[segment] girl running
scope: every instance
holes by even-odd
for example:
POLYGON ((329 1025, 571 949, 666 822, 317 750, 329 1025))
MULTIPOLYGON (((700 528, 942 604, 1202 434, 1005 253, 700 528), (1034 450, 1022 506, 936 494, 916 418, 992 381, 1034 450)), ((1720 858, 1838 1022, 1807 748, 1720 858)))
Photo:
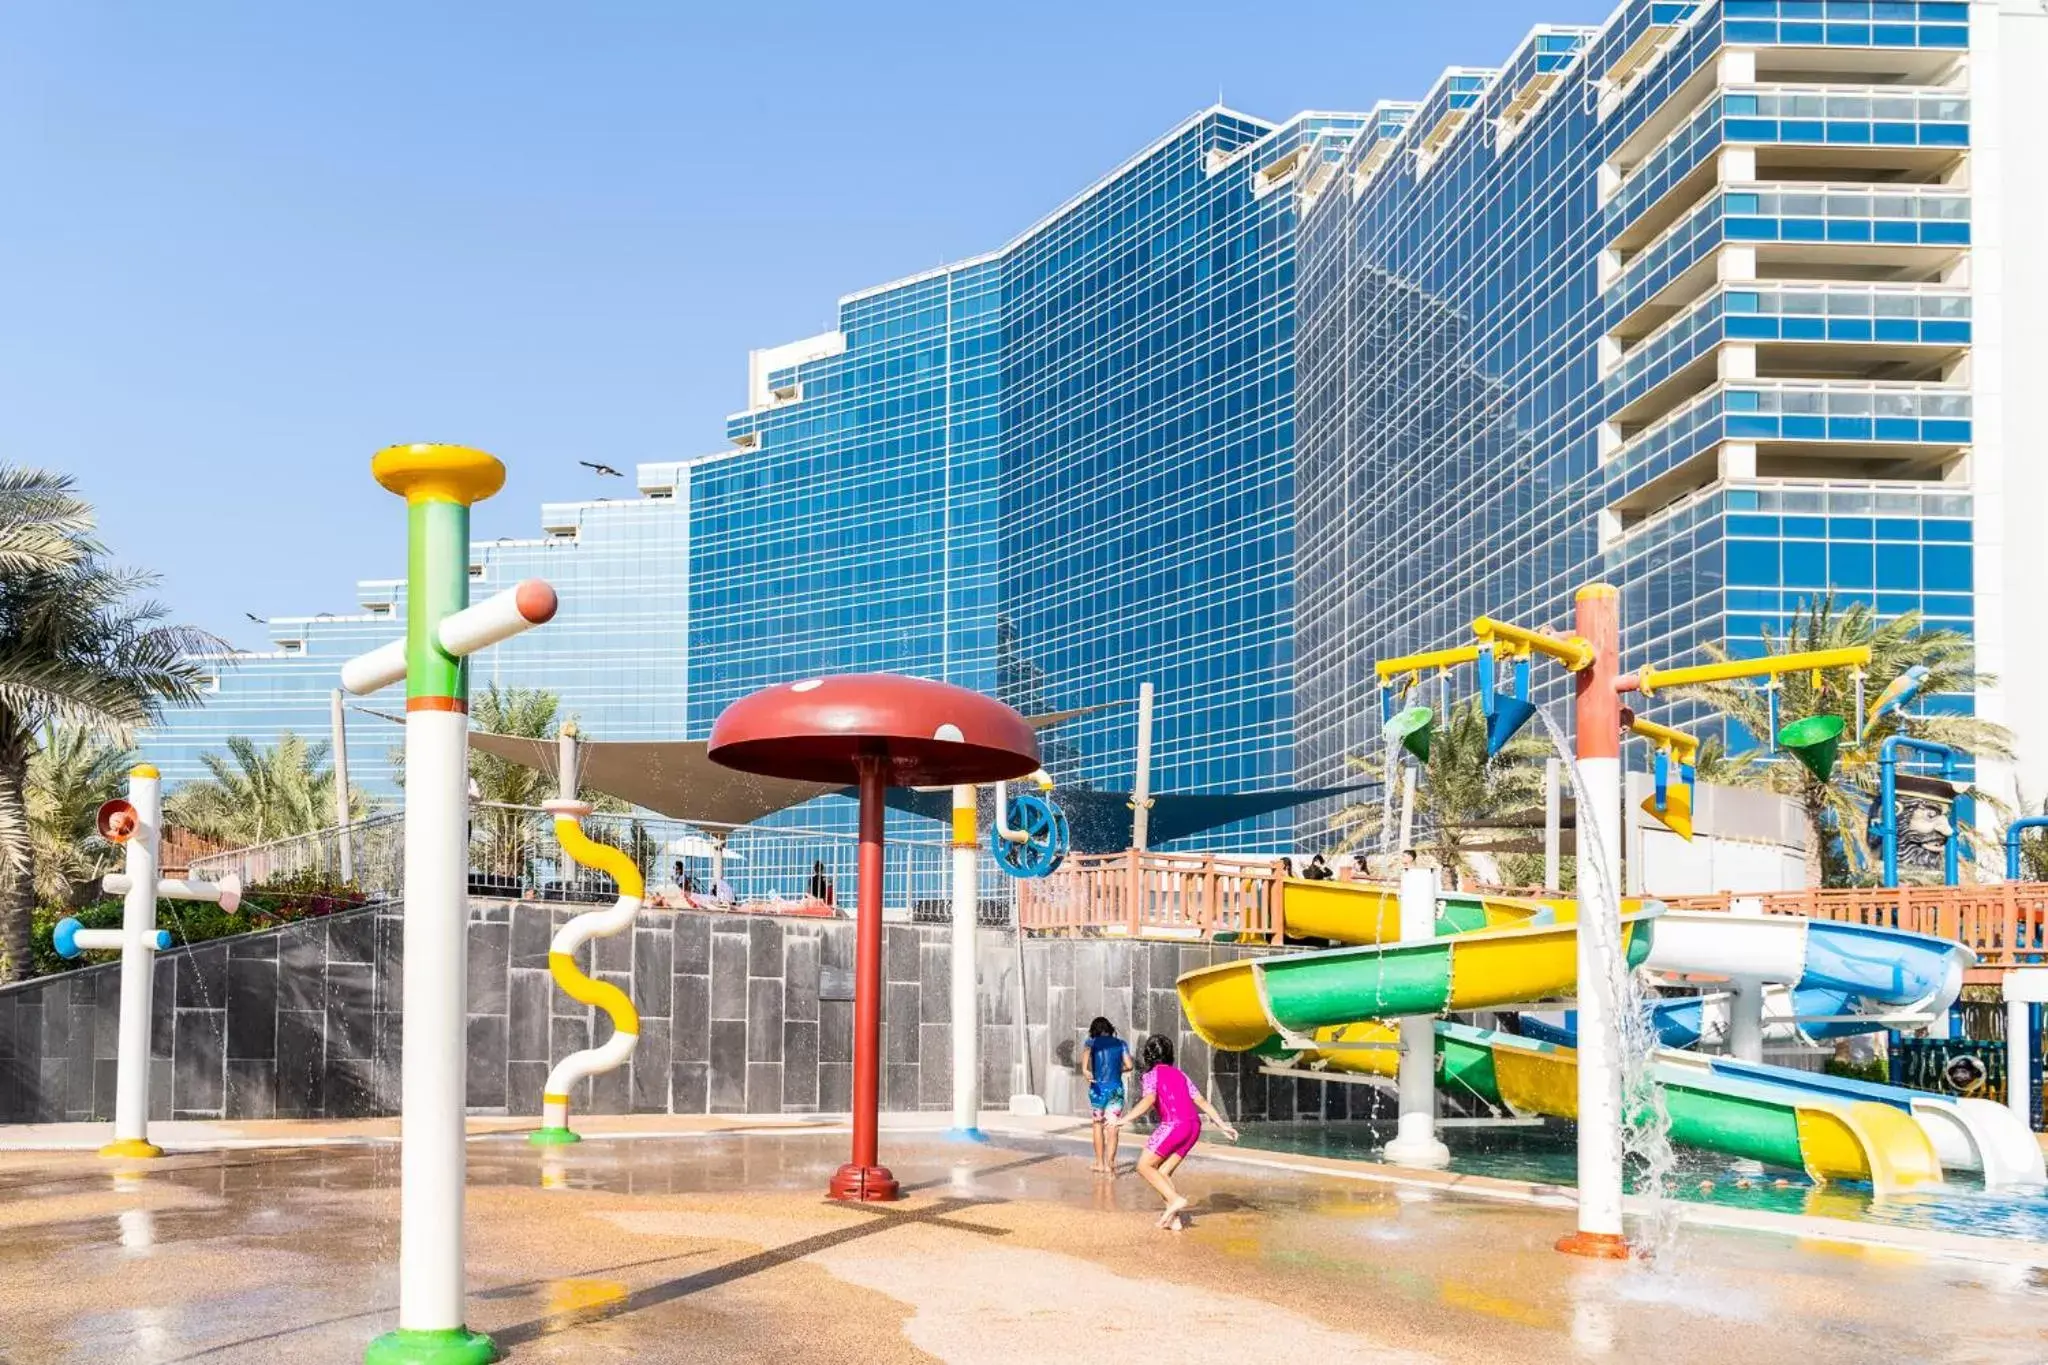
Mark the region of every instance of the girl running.
POLYGON ((1234 1127, 1191 1083, 1187 1075, 1173 1064, 1173 1045, 1169 1039, 1157 1034, 1146 1037, 1138 1056, 1143 1070, 1142 1100, 1126 1114, 1108 1121, 1111 1129, 1133 1122, 1157 1107, 1160 1116, 1138 1164, 1138 1172, 1167 1202, 1159 1223, 1160 1228, 1180 1232, 1188 1201, 1176 1188, 1171 1179, 1202 1134, 1201 1114, 1210 1117, 1227 1138, 1234 1141, 1238 1135, 1234 1127))

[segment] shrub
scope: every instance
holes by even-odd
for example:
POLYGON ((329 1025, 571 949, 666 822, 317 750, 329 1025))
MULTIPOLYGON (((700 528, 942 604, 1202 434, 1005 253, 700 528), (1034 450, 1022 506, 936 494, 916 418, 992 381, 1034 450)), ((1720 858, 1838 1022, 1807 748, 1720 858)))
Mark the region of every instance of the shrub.
MULTIPOLYGON (((265 884, 246 893, 237 911, 231 915, 212 903, 163 900, 158 905, 157 926, 170 931, 174 946, 203 942, 318 917, 368 904, 369 898, 352 885, 340 883, 319 873, 300 873, 265 884)), ((119 928, 125 911, 120 899, 102 898, 76 909, 41 907, 32 914, 32 971, 38 975, 114 960, 114 952, 93 952, 68 961, 58 956, 51 941, 56 922, 72 915, 86 928, 119 928)))

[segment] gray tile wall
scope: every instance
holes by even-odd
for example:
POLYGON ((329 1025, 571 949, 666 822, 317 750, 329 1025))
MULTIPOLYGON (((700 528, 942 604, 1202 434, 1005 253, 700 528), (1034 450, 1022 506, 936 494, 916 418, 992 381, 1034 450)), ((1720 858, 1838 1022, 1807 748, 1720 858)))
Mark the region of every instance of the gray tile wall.
MULTIPOLYGON (((583 969, 626 990, 641 1014, 641 1041, 628 1065, 580 1085, 571 1113, 842 1112, 851 1104, 852 1006, 845 993, 854 960, 853 922, 688 913, 645 915, 633 931, 587 945, 578 956, 583 969)), ((150 1104, 153 1118, 355 1117, 396 1113, 400 1099, 402 916, 394 906, 369 908, 166 953, 155 962, 150 1104)), ((1246 950, 1100 940, 1028 940, 1022 953, 1031 1089, 1071 1113, 1086 1097, 1072 1070, 1075 1046, 1095 1014, 1108 1015, 1128 1037, 1161 1030, 1177 1037, 1184 1067, 1236 1116, 1277 1119, 1364 1116, 1374 1090, 1266 1077, 1236 1054, 1214 1054, 1188 1030, 1173 985, 1179 973, 1246 950)), ((544 1081, 554 1061, 607 1035, 610 1026, 554 988, 545 963, 552 934, 582 907, 479 901, 470 908, 467 1102, 475 1111, 538 1115, 544 1081)), ((119 965, 111 962, 0 989, 0 1123, 112 1119, 119 965)), ((951 1106, 950 927, 893 923, 884 928, 883 1107, 943 1111, 951 1106)), ((978 929, 983 1107, 1007 1105, 1017 1047, 1018 951, 1009 930, 978 929)))

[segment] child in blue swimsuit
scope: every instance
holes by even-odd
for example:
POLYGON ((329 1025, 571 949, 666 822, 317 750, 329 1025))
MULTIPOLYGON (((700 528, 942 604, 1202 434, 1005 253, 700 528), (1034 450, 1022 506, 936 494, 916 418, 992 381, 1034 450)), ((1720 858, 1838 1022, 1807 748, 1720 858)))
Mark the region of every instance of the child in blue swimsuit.
POLYGON ((1091 1169, 1099 1173, 1115 1174, 1120 1130, 1109 1121, 1122 1116, 1125 1100, 1124 1075, 1132 1069, 1129 1048, 1106 1017, 1097 1017, 1091 1023, 1086 1044, 1085 1068, 1089 1078, 1089 1092, 1095 1160, 1091 1169))

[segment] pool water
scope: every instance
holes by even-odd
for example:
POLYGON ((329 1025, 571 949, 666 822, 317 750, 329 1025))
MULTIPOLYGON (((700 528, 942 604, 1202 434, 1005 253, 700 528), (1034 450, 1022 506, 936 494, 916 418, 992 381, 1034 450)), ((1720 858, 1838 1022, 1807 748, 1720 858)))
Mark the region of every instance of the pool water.
MULTIPOLYGON (((1988 1191, 1965 1175, 1943 1185, 1881 1201, 1873 1200, 1869 1186, 1854 1182, 1817 1185, 1800 1172, 1774 1169, 1692 1149, 1678 1148, 1673 1176, 1675 1195, 1684 1201, 1781 1213, 1830 1217, 2015 1240, 2048 1241, 2048 1189, 2037 1187, 1988 1191)), ((1441 1131, 1454 1172, 1570 1188, 1576 1184, 1575 1134, 1570 1123, 1548 1122, 1542 1125, 1493 1128, 1451 1127, 1441 1131)), ((1343 1159, 1377 1161, 1393 1127, 1360 1122, 1256 1123, 1243 1125, 1240 1146, 1271 1151, 1343 1159)))

